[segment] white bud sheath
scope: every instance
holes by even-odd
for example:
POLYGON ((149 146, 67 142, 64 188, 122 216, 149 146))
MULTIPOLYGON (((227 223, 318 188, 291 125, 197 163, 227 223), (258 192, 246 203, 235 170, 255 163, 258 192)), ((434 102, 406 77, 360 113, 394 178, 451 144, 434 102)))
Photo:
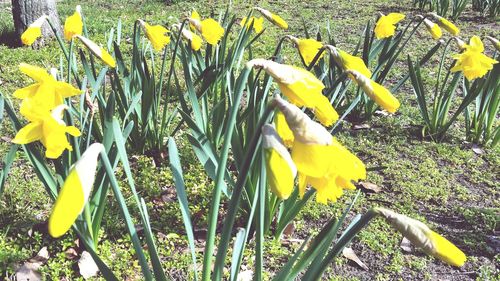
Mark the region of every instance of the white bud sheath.
POLYGON ((40 28, 48 17, 48 16, 44 14, 32 23, 28 26, 30 27, 33 27, 40 28))
POLYGON ((79 5, 77 5, 75 9, 75 10, 81 17, 81 6, 79 5))
POLYGON ((79 39, 89 50, 97 56, 97 57, 102 58, 102 52, 100 47, 94 42, 87 38, 80 35, 75 35, 75 37, 79 39))
POLYGON ((88 198, 90 194, 95 178, 95 174, 97 167, 99 153, 104 150, 104 146, 100 143, 94 143, 90 145, 77 162, 75 163, 74 168, 78 174, 81 182, 84 194, 84 198, 88 198))
POLYGON ((261 68, 274 78, 277 82, 289 85, 293 83, 302 79, 303 78, 292 66, 278 63, 270 60, 262 59, 253 59, 246 63, 247 67, 261 68))
POLYGON ((292 131, 294 135, 295 139, 305 144, 328 145, 332 144, 332 136, 323 126, 318 123, 314 122, 311 118, 296 106, 286 101, 279 96, 275 96, 273 102, 284 115, 286 120, 289 127, 292 131))

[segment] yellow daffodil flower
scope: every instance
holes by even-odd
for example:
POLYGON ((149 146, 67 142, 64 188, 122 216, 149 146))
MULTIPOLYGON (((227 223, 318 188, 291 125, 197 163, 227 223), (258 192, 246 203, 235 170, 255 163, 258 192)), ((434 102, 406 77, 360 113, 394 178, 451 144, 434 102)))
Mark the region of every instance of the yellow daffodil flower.
POLYGON ((285 146, 290 148, 292 145, 294 140, 294 136, 293 133, 287 125, 285 117, 281 111, 276 111, 275 115, 274 116, 274 124, 276 128, 276 130, 279 136, 282 140, 285 146))
POLYGON ((27 29, 25 30, 21 36, 21 40, 24 45, 26 45, 30 46, 42 35, 41 30, 43 23, 47 20, 48 16, 46 15, 42 15, 42 16, 29 25, 27 29))
POLYGON ((266 161, 267 181, 272 192, 279 198, 283 200, 287 199, 293 191, 295 178, 297 173, 297 170, 288 151, 275 130, 271 125, 267 124, 262 127, 262 143, 266 161))
POLYGON ((494 46, 497 51, 500 52, 500 41, 490 36, 486 36, 485 38, 489 40, 494 46))
POLYGON ((321 51, 321 54, 316 63, 320 61, 318 60, 324 56, 323 48, 323 44, 320 42, 316 40, 308 38, 309 39, 300 39, 293 36, 287 36, 288 39, 291 40, 298 49, 300 54, 304 60, 305 64, 309 66, 318 53, 319 52, 321 51))
POLYGON ((385 88, 381 85, 377 83, 369 78, 354 70, 349 70, 347 71, 356 82, 364 91, 364 92, 380 106, 387 111, 391 113, 395 113, 400 105, 399 101, 385 88))
POLYGON ((454 36, 458 36, 458 35, 460 32, 459 28, 456 25, 449 21, 445 18, 436 14, 437 13, 430 13, 430 14, 436 21, 439 26, 444 29, 448 32, 454 36))
POLYGON ((87 148, 80 158, 74 165, 70 171, 59 193, 49 218, 48 227, 49 234, 53 237, 57 238, 65 234, 75 222, 77 218, 82 212, 89 198, 95 178, 99 153, 105 148, 101 143, 94 143, 87 148))
POLYGON ((426 18, 425 17, 424 22, 426 28, 429 32, 434 40, 436 40, 442 37, 442 33, 441 29, 438 24, 436 24, 426 18))
POLYGON ((400 13, 391 13, 387 15, 383 15, 379 18, 377 22, 374 30, 376 38, 379 39, 387 38, 393 36, 395 33, 396 27, 395 25, 405 18, 405 15, 400 13))
POLYGON ((23 116, 27 117, 31 114, 30 111, 32 107, 41 108, 48 112, 59 105, 63 104, 65 98, 77 95, 81 93, 80 90, 65 82, 58 81, 43 68, 38 67, 23 63, 22 62, 19 66, 20 71, 36 81, 35 83, 27 87, 16 90, 13 95, 15 97, 23 100, 21 104, 20 111, 23 116))
POLYGON ((483 77, 489 70, 493 69, 494 64, 499 62, 483 54, 484 50, 484 46, 481 40, 478 36, 473 36, 470 40, 469 44, 466 45, 464 50, 462 53, 454 55, 453 57, 456 61, 454 66, 451 69, 452 72, 462 71, 465 77, 470 81, 479 78, 483 77))
POLYGON ((74 14, 70 16, 65 20, 64 29, 64 36, 67 41, 71 41, 72 37, 76 35, 82 35, 83 29, 83 23, 81 15, 81 9, 80 5, 77 5, 74 14))
POLYGON ((192 25, 195 26, 196 30, 201 33, 202 37, 206 40, 208 44, 212 45, 216 45, 220 41, 224 34, 224 29, 218 22, 211 18, 200 21, 196 19, 190 18, 189 20, 192 25))
MULTIPOLYGON (((198 21, 201 21, 201 17, 199 13, 195 10, 193 10, 191 14, 190 18, 198 21)), ((190 23, 190 27, 191 31, 195 31, 196 29, 195 25, 190 23)))
POLYGON ((150 25, 147 23, 141 20, 139 20, 140 25, 142 26, 145 31, 146 35, 148 39, 151 43, 153 47, 156 51, 161 51, 164 47, 170 43, 170 36, 167 35, 170 31, 164 27, 160 25, 150 25))
POLYGON ((466 260, 465 254, 452 243, 437 233, 433 231, 425 224, 419 221, 385 208, 375 208, 376 212, 381 215, 397 230, 413 244, 417 247, 421 248, 424 252, 437 258, 451 265, 459 267, 463 266, 466 260))
POLYGON ((76 35, 76 39, 77 37, 87 48, 90 51, 103 62, 107 65, 112 68, 116 68, 116 63, 114 59, 104 48, 100 47, 94 42, 87 38, 79 35, 76 35))
POLYGON ((67 133, 73 136, 80 136, 81 134, 77 128, 73 126, 67 126, 62 119, 64 110, 68 108, 65 104, 58 106, 52 110, 52 112, 40 110, 41 109, 34 106, 27 118, 31 122, 19 130, 12 142, 18 144, 26 144, 40 140, 46 149, 45 155, 47 158, 56 159, 63 153, 65 149, 72 151, 72 147, 67 140, 66 133, 67 133))
POLYGON ((324 46, 333 57, 338 66, 345 71, 350 70, 354 70, 358 72, 367 77, 371 77, 372 73, 361 58, 351 55, 333 46, 329 45, 324 46))
POLYGON ((263 30, 263 24, 264 18, 262 17, 257 18, 252 16, 248 21, 247 18, 248 17, 243 17, 241 21, 240 22, 240 26, 248 28, 250 27, 253 22, 253 29, 255 32, 256 33, 261 33, 263 30))
POLYGON ((304 106, 313 110, 315 115, 322 124, 329 127, 333 122, 337 121, 339 116, 327 98, 321 93, 325 85, 311 73, 304 69, 288 65, 280 64, 270 60, 260 59, 254 59, 247 63, 250 67, 261 68, 267 72, 277 83, 282 93, 294 104, 298 106, 304 106))
MULTIPOLYGON (((203 41, 202 41, 201 37, 187 29, 183 28, 181 32, 182 37, 190 42, 191 49, 195 51, 198 51, 201 47, 203 41)), ((174 24, 173 27, 178 29, 178 31, 181 27, 181 25, 179 24, 174 24)))
POLYGON ((329 201, 335 201, 342 193, 342 189, 353 189, 355 185, 351 182, 366 178, 366 170, 364 165, 359 159, 340 144, 324 127, 310 119, 302 110, 277 96, 273 102, 284 115, 287 123, 294 135, 294 141, 292 147, 292 159, 297 168, 299 177, 299 195, 303 195, 308 184, 317 190, 316 198, 317 202, 326 204, 329 201))
POLYGON ((275 25, 285 30, 288 29, 288 25, 286 21, 284 19, 277 15, 265 9, 257 7, 253 8, 258 11, 268 20, 275 25))

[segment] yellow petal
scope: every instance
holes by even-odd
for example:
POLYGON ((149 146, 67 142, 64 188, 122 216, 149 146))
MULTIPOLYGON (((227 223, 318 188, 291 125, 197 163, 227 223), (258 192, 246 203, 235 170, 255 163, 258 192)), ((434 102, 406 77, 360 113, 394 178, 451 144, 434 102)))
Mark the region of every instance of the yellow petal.
MULTIPOLYGON (((323 45, 322 43, 316 40, 312 39, 308 38, 310 39, 298 39, 297 42, 297 46, 302 57, 303 58, 306 65, 310 65, 313 60, 321 49, 322 49, 323 45)), ((323 57, 325 55, 324 54, 323 51, 319 58, 323 57)), ((315 62, 319 62, 319 59, 315 62)))
POLYGON ((39 83, 35 83, 37 84, 33 84, 24 88, 19 89, 14 92, 13 95, 16 98, 23 99, 27 98, 31 98, 36 94, 38 89, 40 85, 39 83))
POLYGON ((212 45, 216 45, 223 36, 224 34, 224 30, 220 25, 218 22, 211 18, 209 18, 202 21, 201 22, 201 32, 203 37, 207 42, 208 43, 212 45))
POLYGON ((24 63, 21 63, 19 66, 20 71, 34 80, 38 82, 50 81, 55 80, 45 69, 35 66, 24 63))
POLYGON ((451 22, 446 19, 442 17, 440 17, 438 21, 438 24, 447 31, 451 34, 457 37, 460 32, 459 28, 451 22))
POLYGON ((261 13, 264 17, 274 24, 283 29, 288 29, 288 25, 286 21, 278 15, 274 14, 267 10, 262 8, 256 7, 255 9, 261 13))
POLYGON ((314 108, 314 111, 315 117, 319 120, 322 125, 327 126, 327 127, 332 125, 333 123, 339 119, 339 115, 333 107, 330 102, 325 96, 320 96, 322 97, 318 97, 318 101, 314 108))
POLYGON ((286 147, 290 147, 293 145, 294 137, 293 133, 289 127, 287 123, 284 115, 281 111, 277 111, 275 114, 274 119, 274 123, 276 127, 276 130, 286 147))
POLYGON ((373 91, 369 94, 368 95, 380 106, 387 111, 391 113, 395 113, 399 107, 400 105, 398 99, 393 96, 389 90, 374 81, 372 81, 371 86, 372 84, 373 91))
POLYGON ((42 35, 41 31, 41 27, 28 27, 23 33, 21 36, 21 40, 24 45, 26 45, 30 46, 42 35))
POLYGON ((31 122, 33 123, 29 123, 25 126, 19 130, 12 142, 18 144, 27 144, 41 139, 42 137, 42 124, 38 122, 31 122))
POLYGON ((160 51, 161 50, 167 45, 170 43, 170 37, 166 34, 168 34, 169 30, 164 27, 160 25, 155 25, 153 26, 148 24, 141 21, 141 22, 144 27, 146 34, 153 47, 156 51, 160 51))
POLYGON ((394 35, 395 33, 396 28, 395 24, 396 24, 400 21, 405 18, 405 15, 397 13, 391 13, 388 15, 384 15, 380 17, 376 24, 374 31, 377 38, 377 39, 381 39, 390 37, 394 35))
POLYGON ((452 243, 448 240, 437 233, 431 230, 432 231, 428 234, 430 239, 434 245, 435 249, 432 255, 449 264, 455 266, 459 267, 463 266, 466 260, 466 255, 452 243))
POLYGON ((64 36, 67 41, 71 41, 72 37, 76 35, 82 35, 83 27, 82 17, 81 16, 78 10, 75 13, 67 18, 64 25, 64 36))
POLYGON ((370 70, 369 70, 364 62, 361 58, 354 56, 351 55, 339 49, 339 53, 343 67, 344 70, 355 70, 367 77, 370 78, 372 74, 370 70))

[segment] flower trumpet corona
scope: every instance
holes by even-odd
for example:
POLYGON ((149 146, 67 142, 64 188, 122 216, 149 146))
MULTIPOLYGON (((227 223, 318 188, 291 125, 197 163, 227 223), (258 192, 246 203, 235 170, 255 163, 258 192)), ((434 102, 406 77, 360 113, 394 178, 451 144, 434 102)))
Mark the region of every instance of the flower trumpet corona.
POLYGON ((347 72, 352 76, 358 85, 362 88, 364 92, 380 106, 387 111, 391 113, 395 113, 400 105, 398 99, 393 96, 390 91, 385 88, 381 85, 360 73, 354 70, 348 70, 347 72))
POLYGON ((211 18, 206 19, 201 21, 198 19, 189 18, 189 21, 196 29, 202 36, 207 42, 208 44, 212 45, 216 45, 220 41, 224 34, 224 29, 218 22, 211 18))
MULTIPOLYGON (((426 18, 424 18, 423 21, 426 28, 431 35, 434 40, 440 39, 442 37, 442 33, 441 29, 438 24, 433 23, 433 22, 426 18)), ((419 15, 420 19, 421 18, 423 17, 419 15)))
POLYGON ((56 159, 63 153, 65 149, 72 151, 72 147, 67 140, 66 133, 76 137, 81 135, 80 131, 75 126, 66 126, 65 122, 62 119, 64 111, 69 107, 63 104, 53 109, 52 112, 48 112, 35 108, 31 109, 27 119, 31 122, 19 130, 12 142, 18 144, 26 144, 40 140, 46 149, 45 154, 47 158, 56 159))
POLYGON ((321 52, 321 53, 316 63, 324 56, 323 48, 323 44, 320 42, 314 39, 309 38, 305 39, 300 39, 293 36, 287 36, 288 39, 294 43, 294 44, 297 48, 306 65, 310 65, 318 53, 321 52))
POLYGON ((82 212, 88 200, 95 178, 99 153, 105 148, 101 143, 94 143, 88 147, 79 160, 74 165, 70 171, 59 193, 49 218, 48 227, 49 234, 53 237, 57 238, 65 234, 74 223, 77 218, 82 212))
POLYGON ((43 15, 29 25, 27 29, 25 30, 21 36, 21 40, 24 45, 26 45, 31 46, 42 34, 41 28, 44 22, 48 19, 48 15, 43 15))
POLYGON ((261 13, 265 18, 275 25, 285 30, 288 29, 288 24, 284 19, 277 15, 265 9, 259 7, 255 7, 254 9, 261 13))
POLYGON ((426 253, 435 257, 451 265, 459 267, 464 265, 466 258, 465 254, 453 244, 445 238, 433 231, 426 225, 419 221, 385 208, 376 208, 375 211, 387 221, 397 230, 403 234, 411 243, 420 248, 426 253))
POLYGON ((291 104, 277 96, 273 102, 284 115, 287 123, 294 135, 294 141, 292 147, 292 159, 297 168, 299 177, 299 195, 303 195, 308 184, 312 186, 317 192, 316 197, 317 202, 326 204, 330 201, 336 201, 342 194, 342 189, 354 189, 355 187, 352 182, 366 178, 366 170, 364 165, 361 161, 338 142, 323 126, 313 121, 303 112, 296 106, 291 104))
POLYGON ((287 199, 293 191, 295 178, 297 173, 297 170, 288 151, 275 130, 271 125, 267 124, 262 127, 262 143, 266 162, 267 180, 271 190, 277 197, 283 200, 287 199))
POLYGON ((470 40, 469 44, 466 45, 464 50, 459 54, 454 55, 453 57, 456 61, 454 66, 451 69, 452 72, 462 71, 465 77, 470 81, 484 76, 489 70, 493 69, 494 64, 499 62, 483 54, 484 50, 484 46, 481 40, 478 36, 473 36, 470 40))
POLYGON ((367 77, 370 78, 372 74, 362 59, 358 57, 349 54, 331 45, 324 45, 325 49, 332 55, 337 65, 345 71, 349 70, 353 70, 358 72, 367 77))
MULTIPOLYGON (((201 37, 189 30, 185 28, 183 28, 181 32, 181 35, 184 39, 189 41, 190 42, 190 46, 192 50, 197 51, 200 49, 203 41, 202 41, 201 37)), ((181 27, 181 25, 179 24, 174 24, 173 27, 178 29, 178 31, 181 27)))
POLYGON ((171 40, 169 36, 167 35, 170 31, 164 27, 160 25, 150 25, 142 20, 138 20, 140 24, 144 30, 148 39, 151 43, 153 47, 156 51, 161 51, 165 46, 169 44, 171 40))
POLYGON ((304 106, 313 110, 315 115, 322 124, 329 127, 334 122, 338 120, 338 114, 328 100, 322 93, 323 88, 326 86, 311 73, 304 69, 288 65, 280 64, 270 60, 260 59, 253 59, 246 64, 255 68, 261 68, 269 74, 277 83, 282 93, 294 104, 298 106, 304 106))
POLYGON ((454 36, 458 36, 460 32, 460 30, 456 25, 449 21, 445 18, 436 14, 437 13, 430 13, 430 14, 435 20, 440 27, 444 29, 448 32, 454 36))
POLYGON ((387 38, 393 36, 395 33, 396 28, 396 24, 398 23, 405 18, 405 14, 395 13, 391 13, 387 15, 383 15, 379 18, 377 22, 374 30, 376 38, 379 39, 387 38))
POLYGON ((257 18, 252 16, 248 20, 245 16, 240 22, 240 26, 248 28, 253 24, 253 29, 255 32, 256 33, 261 33, 263 30, 264 29, 263 24, 264 18, 262 17, 257 18))
POLYGON ((100 47, 94 42, 87 38, 80 35, 76 35, 76 36, 87 48, 90 51, 103 62, 107 65, 112 68, 116 68, 116 63, 114 59, 104 48, 100 47))
POLYGON ((36 81, 35 83, 27 87, 16 90, 13 95, 15 97, 23 100, 21 104, 20 111, 22 115, 28 118, 32 113, 30 108, 36 107, 37 108, 41 108, 48 112, 59 105, 63 104, 65 98, 80 94, 80 90, 65 82, 58 81, 43 68, 38 67, 23 63, 22 62, 19 66, 20 71, 36 81))
POLYGON ((65 20, 64 29, 64 37, 67 41, 71 41, 74 35, 82 35, 83 29, 83 23, 81 13, 81 6, 77 4, 74 14, 70 16, 65 20))

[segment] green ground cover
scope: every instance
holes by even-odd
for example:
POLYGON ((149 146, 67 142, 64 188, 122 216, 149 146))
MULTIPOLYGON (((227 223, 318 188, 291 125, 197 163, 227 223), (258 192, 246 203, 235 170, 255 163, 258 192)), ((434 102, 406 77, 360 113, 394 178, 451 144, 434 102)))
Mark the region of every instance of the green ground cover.
MULTIPOLYGON (((466 253, 468 261, 462 269, 451 267, 418 251, 407 253, 400 249, 401 236, 379 220, 375 220, 350 245, 370 270, 364 270, 344 258, 339 258, 328 270, 325 277, 332 280, 500 280, 499 204, 500 148, 475 150, 464 141, 463 120, 459 120, 443 143, 432 142, 420 136, 422 122, 410 84, 408 82, 396 95, 403 105, 397 114, 392 116, 376 115, 361 130, 347 122, 337 138, 370 167, 381 166, 386 168, 368 173, 368 181, 383 188, 378 194, 364 190, 355 206, 353 214, 360 213, 373 206, 385 206, 423 221, 448 238, 466 253)), ((15 272, 16 266, 33 256, 44 246, 48 247, 50 259, 40 270, 48 280, 77 280, 81 278, 75 269, 76 259, 68 249, 80 250, 76 234, 71 232, 60 239, 53 239, 47 234, 46 222, 52 203, 30 168, 27 160, 20 151, 11 173, 6 189, 0 200, 0 274, 7 278, 15 272)), ((399 12, 407 14, 418 14, 411 6, 411 1, 322 1, 266 1, 260 5, 280 13, 290 24, 289 34, 300 36, 305 34, 304 25, 312 35, 319 31, 325 35, 325 26, 329 24, 334 37, 342 48, 352 51, 367 20, 374 20, 377 12, 399 12)), ((135 154, 131 159, 140 193, 147 202, 165 269, 173 279, 189 279, 191 268, 190 257, 170 171, 168 165, 156 166, 150 157, 135 154)), ((114 26, 117 18, 122 20, 125 34, 131 34, 134 21, 139 17, 151 22, 172 24, 195 8, 202 14, 221 11, 226 7, 218 1, 193 1, 166 5, 160 1, 94 1, 84 4, 72 0, 57 3, 61 19, 72 13, 75 5, 82 4, 90 33, 94 41, 105 42, 103 34, 114 26)), ((60 54, 55 41, 38 51, 25 47, 16 48, 10 42, 13 27, 9 4, 0 4, 0 91, 9 94, 29 81, 18 70, 17 65, 22 62, 51 67, 59 65, 60 54)), ((266 246, 266 276, 271 276, 307 235, 317 230, 334 215, 339 215, 356 192, 347 192, 339 201, 326 206, 310 201, 295 221, 295 231, 280 241, 269 240, 266 246)), ((133 257, 134 253, 115 204, 111 200, 111 206, 106 214, 99 251, 113 271, 128 280, 140 279, 140 268, 133 257)), ((176 137, 179 144, 200 256, 202 251, 209 196, 213 184, 199 164, 181 132, 176 137)), ((500 25, 495 21, 482 18, 471 12, 466 12, 456 22, 462 29, 463 37, 490 35, 499 37, 500 25)), ((271 54, 281 34, 267 32, 260 38, 255 51, 265 57, 271 54)), ((428 35, 422 29, 406 51, 414 58, 427 51, 432 44, 431 40, 418 40, 428 35)), ((1 125, 0 155, 6 154, 13 133, 8 121, 1 125)), ((237 1, 232 5, 235 12, 244 17, 251 5, 242 1, 237 1)), ((243 263, 248 269, 253 267, 252 248, 248 246, 243 263)), ((401 73, 406 73, 406 64, 402 60, 391 74, 396 80, 401 73)), ((289 45, 285 51, 285 59, 297 63, 295 50, 289 45)), ((435 69, 427 68, 424 74, 425 81, 433 81, 435 69)))

